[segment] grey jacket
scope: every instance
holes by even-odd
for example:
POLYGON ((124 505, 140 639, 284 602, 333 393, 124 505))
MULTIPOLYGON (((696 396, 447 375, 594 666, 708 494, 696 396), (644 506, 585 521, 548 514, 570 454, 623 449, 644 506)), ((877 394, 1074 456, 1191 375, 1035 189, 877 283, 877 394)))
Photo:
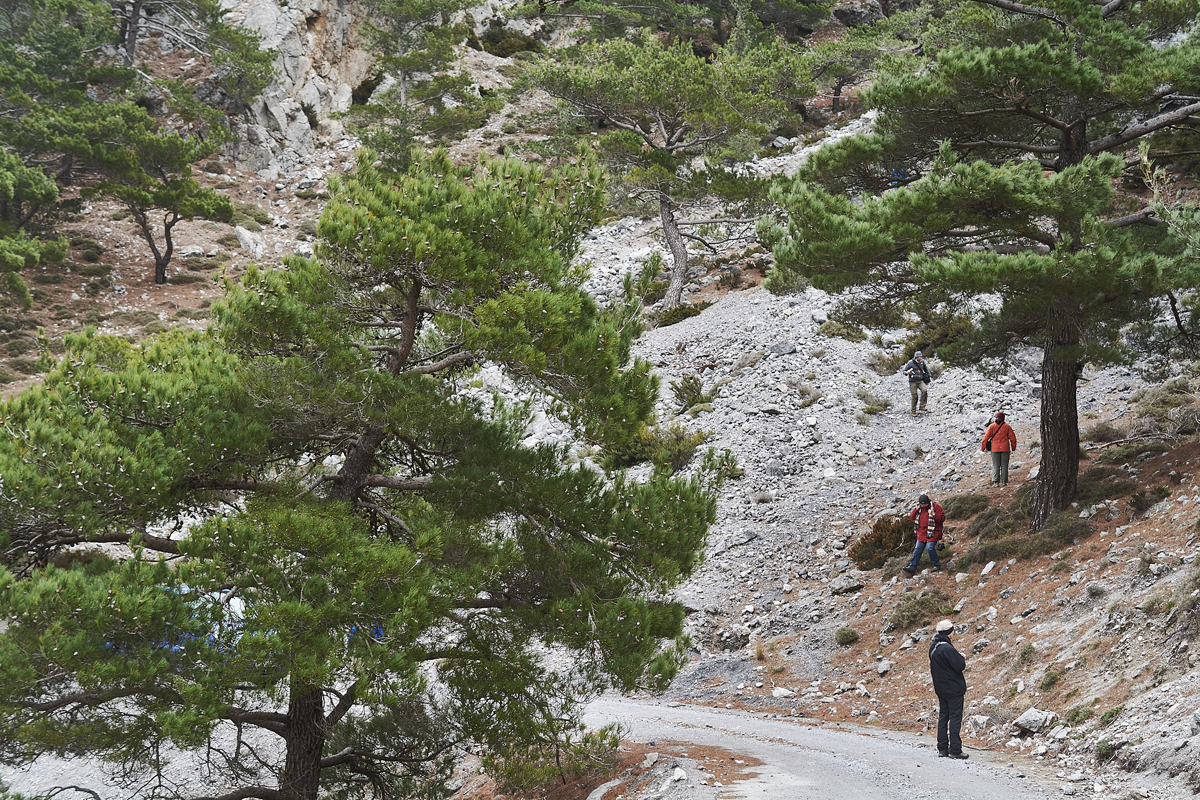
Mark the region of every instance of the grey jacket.
POLYGON ((931 374, 929 370, 927 361, 923 358, 919 363, 915 358, 909 360, 904 366, 903 371, 908 377, 910 383, 923 382, 928 384, 931 380, 931 374))

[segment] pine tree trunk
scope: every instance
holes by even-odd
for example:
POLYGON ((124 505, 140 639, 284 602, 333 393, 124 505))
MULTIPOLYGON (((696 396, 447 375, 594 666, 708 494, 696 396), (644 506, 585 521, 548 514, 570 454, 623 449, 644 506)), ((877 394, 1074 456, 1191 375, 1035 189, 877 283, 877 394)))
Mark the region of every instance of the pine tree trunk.
POLYGON ((659 194, 660 202, 660 215, 667 245, 674 259, 670 282, 663 301, 664 308, 670 309, 680 305, 684 285, 688 271, 688 258, 685 244, 671 206, 670 198, 664 191, 659 194))
POLYGON ((125 52, 123 62, 124 67, 131 68, 136 60, 143 3, 143 0, 134 0, 126 6, 128 10, 128 16, 123 29, 123 45, 125 52))
POLYGON ((280 780, 279 790, 287 800, 317 800, 320 786, 320 762, 323 754, 325 735, 323 696, 319 688, 293 684, 288 709, 288 724, 286 761, 280 780))
POLYGON ((1043 527, 1052 513, 1068 508, 1076 492, 1079 453, 1076 370, 1078 335, 1073 324, 1074 315, 1067 302, 1057 301, 1052 304, 1042 363, 1041 433, 1043 451, 1030 530, 1036 531, 1043 527))
POLYGON ((378 450, 385 438, 385 429, 379 425, 374 425, 361 435, 357 443, 348 453, 328 494, 330 500, 353 500, 361 489, 365 478, 370 473, 378 450))

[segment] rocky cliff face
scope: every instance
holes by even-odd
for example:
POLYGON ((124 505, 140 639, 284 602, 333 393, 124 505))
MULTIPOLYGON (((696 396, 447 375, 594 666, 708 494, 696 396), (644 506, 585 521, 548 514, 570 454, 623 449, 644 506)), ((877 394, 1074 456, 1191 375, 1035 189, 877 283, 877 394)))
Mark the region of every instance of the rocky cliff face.
POLYGON ((263 39, 263 46, 279 53, 276 62, 279 83, 270 86, 248 113, 237 142, 229 146, 226 155, 240 169, 270 180, 281 174, 298 172, 316 149, 318 141, 334 139, 342 135, 342 124, 329 118, 332 113, 349 110, 354 90, 369 78, 372 61, 362 36, 365 8, 358 0, 299 0, 282 5, 275 0, 231 0, 229 21, 257 32, 263 39))
MULTIPOLYGON (((278 52, 276 63, 278 82, 269 87, 249 111, 238 131, 239 140, 227 146, 224 156, 239 169, 269 181, 282 175, 295 174, 311 164, 319 144, 334 142, 343 135, 343 125, 330 115, 349 110, 356 91, 372 78, 373 59, 363 34, 369 3, 353 0, 226 0, 230 23, 250 29, 262 37, 263 47, 278 52)), ((461 15, 480 35, 490 27, 501 25, 536 38, 551 48, 569 44, 569 32, 552 28, 540 20, 511 20, 506 16, 509 6, 499 0, 489 0, 461 15)))

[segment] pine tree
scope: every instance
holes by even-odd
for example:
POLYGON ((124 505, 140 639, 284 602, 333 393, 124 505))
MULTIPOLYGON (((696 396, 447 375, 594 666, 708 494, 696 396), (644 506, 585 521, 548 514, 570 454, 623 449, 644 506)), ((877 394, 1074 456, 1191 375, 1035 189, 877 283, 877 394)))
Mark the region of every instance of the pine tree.
POLYGON ((279 270, 251 269, 219 308, 216 334, 172 334, 137 345, 91 333, 71 338, 67 358, 43 383, 2 406, 5 429, 21 432, 0 445, 0 522, 7 568, 0 574, 0 712, 0 759, 17 765, 45 753, 96 753, 125 766, 127 780, 156 769, 161 745, 212 755, 230 784, 218 797, 311 800, 329 794, 391 798, 440 797, 454 756, 467 745, 498 760, 515 753, 553 755, 578 724, 579 702, 600 688, 665 684, 683 659, 682 608, 665 594, 699 564, 721 467, 711 459, 689 479, 658 470, 642 483, 572 461, 565 446, 526 441, 532 409, 471 391, 474 367, 485 364, 519 382, 584 442, 621 444, 649 419, 658 389, 646 363, 630 361, 634 307, 600 311, 584 292, 570 258, 598 215, 604 185, 595 165, 547 172, 513 161, 457 167, 440 153, 396 176, 375 168, 369 152, 340 184, 321 221, 316 259, 289 258, 279 270), (123 542, 134 549, 125 561, 61 550, 85 542, 123 542), (204 519, 185 535, 156 528, 185 510, 204 519))
POLYGON ((120 202, 130 213, 153 256, 156 284, 167 283, 167 268, 174 254, 173 229, 180 221, 197 218, 228 222, 233 218, 232 201, 214 190, 203 187, 192 177, 191 165, 214 153, 224 138, 212 134, 207 139, 164 131, 138 106, 131 104, 106 104, 95 124, 88 127, 82 118, 76 133, 87 141, 76 153, 80 161, 102 176, 101 180, 83 190, 83 197, 106 196, 120 202), (154 212, 161 212, 161 219, 155 225, 154 212))
POLYGON ((955 7, 922 32, 928 62, 920 71, 880 76, 865 96, 866 105, 879 111, 874 133, 841 141, 815 155, 792 186, 780 188, 775 196, 787 211, 787 224, 760 227, 776 252, 777 268, 767 283, 773 291, 786 291, 804 276, 832 292, 854 287, 856 312, 894 312, 920 290, 927 304, 960 309, 971 298, 996 294, 1004 303, 997 312, 982 311, 978 336, 959 356, 971 360, 1005 353, 1010 346, 1033 345, 1042 348, 1041 464, 1033 525, 1039 528, 1052 512, 1066 508, 1074 497, 1078 462, 1076 379, 1083 362, 1128 359, 1120 334, 1121 325, 1159 311, 1152 300, 1186 280, 1178 252, 1141 198, 1116 193, 1113 182, 1138 159, 1124 156, 1144 138, 1197 120, 1200 52, 1192 30, 1198 5, 1191 0, 1157 4, 1093 3, 1064 0, 1029 5, 997 0, 983 0, 955 7))
POLYGON ((744 159, 757 144, 756 138, 787 113, 782 92, 802 93, 806 84, 800 62, 773 40, 759 47, 727 48, 711 60, 696 56, 690 43, 682 40, 665 47, 646 33, 638 41, 614 40, 583 48, 562 60, 544 59, 529 70, 530 81, 561 101, 580 119, 601 120, 610 128, 599 139, 600 152, 611 172, 626 184, 630 196, 658 211, 673 264, 664 306, 669 309, 680 303, 688 269, 688 252, 677 212, 682 199, 706 197, 722 192, 745 198, 753 178, 725 168, 721 158, 744 159), (702 167, 694 162, 699 156, 706 160, 702 167))
POLYGON ((470 7, 468 0, 372 0, 372 18, 366 28, 381 87, 371 95, 370 103, 355 105, 348 118, 359 127, 364 144, 378 152, 385 163, 394 169, 403 169, 411 155, 411 148, 421 136, 441 143, 464 130, 481 125, 496 104, 482 97, 467 72, 456 68, 454 45, 466 38, 469 29, 463 24, 450 24, 449 19, 470 7))
POLYGON ((225 106, 231 111, 240 111, 266 88, 271 78, 275 53, 262 47, 258 36, 227 21, 227 9, 214 0, 109 0, 111 21, 118 26, 117 37, 120 44, 120 64, 128 70, 145 64, 140 48, 151 33, 163 37, 174 46, 195 54, 209 63, 216 82, 220 85, 225 106))

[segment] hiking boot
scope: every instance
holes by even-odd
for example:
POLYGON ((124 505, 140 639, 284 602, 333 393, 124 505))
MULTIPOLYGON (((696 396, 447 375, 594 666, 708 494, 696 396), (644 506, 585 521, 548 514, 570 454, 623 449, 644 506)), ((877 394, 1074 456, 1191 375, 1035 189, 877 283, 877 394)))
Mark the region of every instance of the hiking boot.
POLYGON ((913 577, 915 574, 915 569, 906 566, 902 568, 902 571, 906 573, 909 577, 913 577))
POLYGON ((939 750, 938 752, 938 756, 939 758, 944 757, 948 757, 949 755, 948 751, 943 751, 939 750))
POLYGON ((959 752, 961 753, 948 753, 947 757, 954 759, 964 760, 969 758, 968 754, 959 752))
POLYGON ((943 572, 942 567, 938 566, 934 566, 931 571, 934 572, 943 572))

